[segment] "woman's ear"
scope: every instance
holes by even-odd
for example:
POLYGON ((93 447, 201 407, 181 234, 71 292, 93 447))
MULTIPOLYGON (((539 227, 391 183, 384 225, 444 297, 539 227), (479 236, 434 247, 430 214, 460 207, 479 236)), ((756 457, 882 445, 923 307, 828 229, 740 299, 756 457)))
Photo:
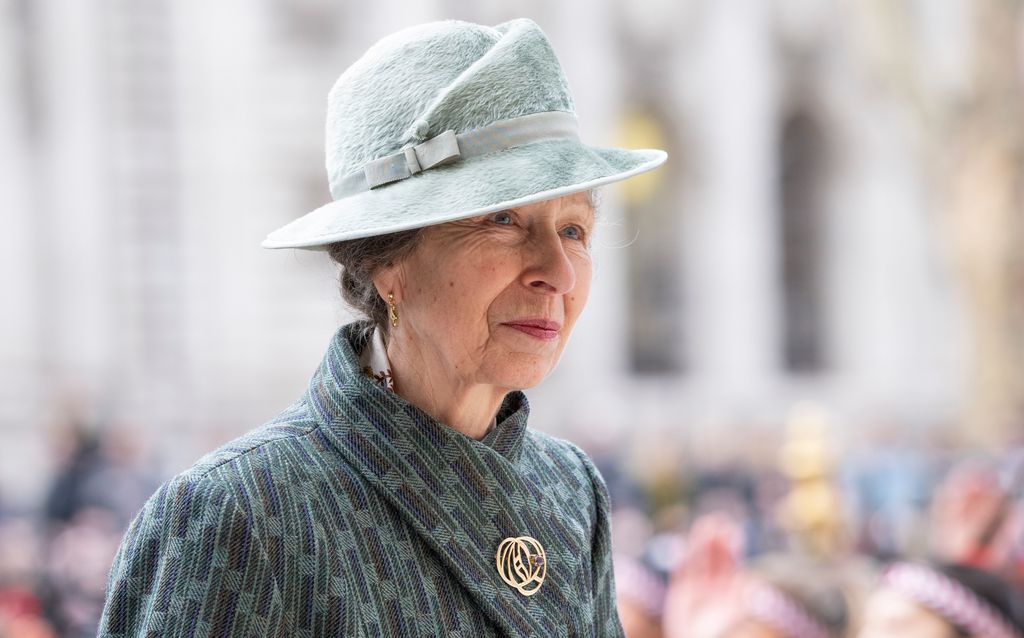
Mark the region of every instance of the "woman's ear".
POLYGON ((379 269, 372 278, 374 286, 381 299, 388 301, 389 295, 393 295, 394 303, 400 303, 402 298, 403 282, 402 271, 400 264, 392 263, 379 269))

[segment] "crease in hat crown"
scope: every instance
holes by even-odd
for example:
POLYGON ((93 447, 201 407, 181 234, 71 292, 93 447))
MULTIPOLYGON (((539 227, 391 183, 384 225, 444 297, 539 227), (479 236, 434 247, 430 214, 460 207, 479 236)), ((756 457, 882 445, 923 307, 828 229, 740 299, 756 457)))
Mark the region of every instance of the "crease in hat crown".
POLYGON ((459 133, 479 129, 495 122, 543 112, 576 112, 564 74, 548 41, 538 26, 530 19, 517 19, 492 27, 457 21, 436 22, 406 29, 380 40, 341 75, 329 93, 325 141, 327 174, 333 200, 347 196, 342 185, 345 177, 370 163, 451 130, 459 133))

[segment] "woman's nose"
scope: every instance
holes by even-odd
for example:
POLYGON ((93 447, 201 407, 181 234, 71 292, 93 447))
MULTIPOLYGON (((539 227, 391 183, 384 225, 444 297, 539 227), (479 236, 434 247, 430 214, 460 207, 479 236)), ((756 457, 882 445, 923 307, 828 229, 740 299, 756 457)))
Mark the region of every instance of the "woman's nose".
POLYGON ((554 231, 550 231, 523 246, 527 253, 524 257, 525 268, 522 275, 522 282, 531 289, 548 294, 564 294, 572 290, 576 282, 576 273, 575 268, 566 251, 560 235, 554 231))

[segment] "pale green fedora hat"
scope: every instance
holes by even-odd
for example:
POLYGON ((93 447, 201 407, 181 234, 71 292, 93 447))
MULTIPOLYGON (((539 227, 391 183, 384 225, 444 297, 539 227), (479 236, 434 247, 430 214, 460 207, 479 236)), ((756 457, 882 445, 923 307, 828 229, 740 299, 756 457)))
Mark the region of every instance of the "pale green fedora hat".
POLYGON ((326 132, 326 165, 332 201, 270 233, 261 245, 267 248, 320 248, 333 242, 385 234, 467 218, 587 190, 651 170, 666 161, 665 151, 590 147, 579 139, 573 99, 558 61, 543 31, 529 19, 517 19, 492 27, 457 21, 439 21, 406 29, 381 39, 340 76, 328 96, 326 132))

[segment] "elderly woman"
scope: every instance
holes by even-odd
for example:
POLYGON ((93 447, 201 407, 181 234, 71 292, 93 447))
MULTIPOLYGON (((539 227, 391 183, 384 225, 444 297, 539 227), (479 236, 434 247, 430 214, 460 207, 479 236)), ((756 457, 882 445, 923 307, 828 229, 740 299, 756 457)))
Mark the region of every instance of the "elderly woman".
POLYGON ((493 28, 460 22, 433 23, 399 32, 379 42, 341 76, 329 95, 326 146, 332 202, 271 233, 264 246, 326 249, 342 267, 342 293, 367 318, 337 331, 306 393, 274 420, 210 454, 163 486, 147 503, 128 531, 113 565, 100 634, 114 636, 621 636, 614 603, 609 541, 608 495, 592 462, 573 444, 527 430, 528 402, 520 390, 538 384, 554 367, 587 299, 591 275, 592 188, 652 169, 665 160, 664 152, 591 148, 580 143, 567 84, 548 42, 535 23, 518 19, 493 28))

